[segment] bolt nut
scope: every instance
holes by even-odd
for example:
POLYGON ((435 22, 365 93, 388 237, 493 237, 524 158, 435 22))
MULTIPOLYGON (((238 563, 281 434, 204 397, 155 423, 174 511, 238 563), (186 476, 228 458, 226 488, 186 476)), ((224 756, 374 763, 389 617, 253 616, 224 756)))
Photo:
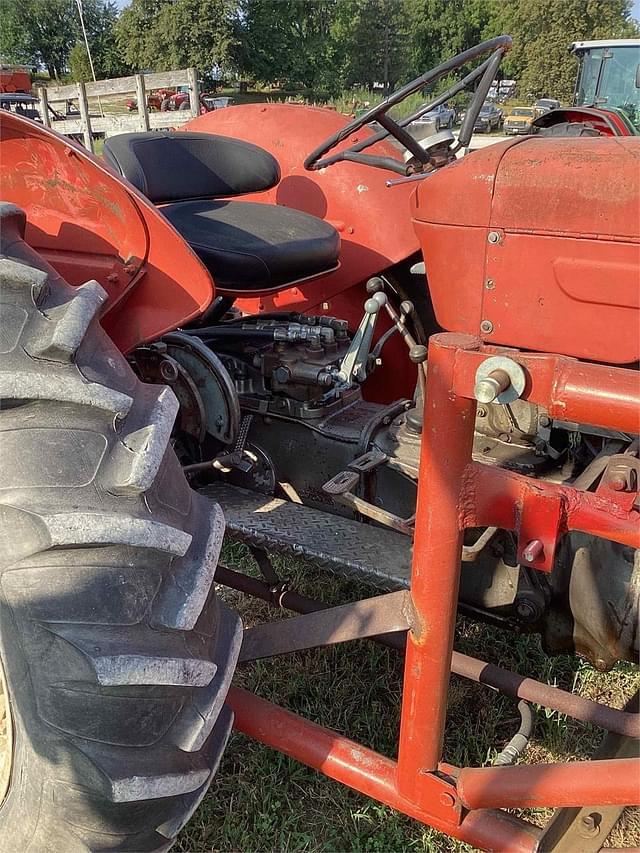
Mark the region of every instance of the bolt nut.
POLYGON ((487 413, 486 409, 483 407, 478 407, 476 412, 477 416, 478 417, 482 418, 486 417, 487 413))
POLYGON ((490 231, 488 235, 488 242, 492 244, 496 244, 500 242, 501 238, 501 235, 496 231, 490 231))
POLYGON ((538 610, 533 603, 525 599, 516 602, 516 612, 521 619, 527 622, 531 622, 535 620, 538 615, 538 610))
POLYGON ((159 369, 161 375, 164 380, 169 383, 175 382, 178 377, 178 370, 176 364, 171 360, 165 359, 160 362, 159 369))
POLYGON ((291 378, 291 373, 289 369, 285 366, 280 365, 273 372, 273 377, 277 382, 281 383, 285 383, 291 378))
POLYGON ((548 427, 550 426, 552 422, 550 417, 549 416, 545 414, 541 414, 539 417, 538 421, 540 426, 543 427, 548 427))
POLYGON ((493 325, 491 321, 487 320, 483 320, 480 325, 480 329, 482 333, 490 334, 493 330, 493 325))
POLYGON ((579 830, 579 834, 585 837, 596 837, 600 832, 601 815, 596 812, 584 816, 580 819, 579 830))
POLYGON ((544 544, 538 539, 534 539, 527 544, 523 550, 522 555, 525 561, 531 563, 541 558, 544 553, 544 544))

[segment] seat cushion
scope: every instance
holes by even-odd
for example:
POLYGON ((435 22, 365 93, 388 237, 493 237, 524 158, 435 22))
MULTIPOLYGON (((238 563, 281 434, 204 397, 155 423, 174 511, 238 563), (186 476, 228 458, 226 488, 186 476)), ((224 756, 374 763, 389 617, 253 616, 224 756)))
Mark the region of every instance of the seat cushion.
POLYGON ((262 191, 275 185, 280 179, 279 165, 270 153, 248 142, 218 135, 196 132, 151 131, 146 133, 130 133, 113 136, 106 140, 103 152, 105 160, 153 202, 159 203, 218 196, 227 196, 262 191))
POLYGON ((164 205, 160 210, 188 242, 210 271, 218 287, 227 291, 267 290, 276 289, 286 284, 331 270, 337 266, 340 247, 340 237, 333 227, 319 218, 287 207, 240 201, 219 202, 205 201, 193 201, 164 205))

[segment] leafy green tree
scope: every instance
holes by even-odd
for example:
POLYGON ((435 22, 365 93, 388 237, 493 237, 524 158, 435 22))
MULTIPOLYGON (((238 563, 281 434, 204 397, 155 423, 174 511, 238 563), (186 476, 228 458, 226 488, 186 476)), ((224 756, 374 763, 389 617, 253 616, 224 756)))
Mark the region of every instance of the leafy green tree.
POLYGON ((89 59, 84 42, 78 41, 71 50, 68 62, 70 74, 75 82, 84 82, 92 80, 92 73, 89 59))
MULTIPOLYGON (((79 79, 90 79, 90 69, 84 45, 78 10, 75 0, 2 0, 1 48, 3 56, 11 60, 46 67, 51 78, 59 78, 68 69, 73 58, 72 73, 79 79)), ((123 72, 124 67, 116 46, 114 28, 118 13, 115 4, 106 0, 83 0, 83 11, 87 35, 97 76, 115 76, 123 72)))
POLYGON ((387 92, 393 89, 399 81, 403 80, 410 70, 408 51, 409 37, 404 0, 343 0, 338 5, 331 34, 334 44, 334 53, 338 61, 342 84, 349 86, 355 84, 366 85, 370 90, 375 82, 382 82, 387 92))
POLYGON ((331 90, 336 88, 338 74, 335 63, 335 45, 330 32, 339 0, 240 0, 238 19, 239 34, 236 61, 242 74, 262 82, 280 81, 292 85, 303 85, 309 88, 331 90))
POLYGON ((235 45, 234 19, 235 5, 234 0, 175 0, 163 6, 159 13, 156 27, 158 43, 161 52, 155 67, 174 68, 195 67, 206 73, 215 66, 229 67, 235 45))
POLYGON ((122 76, 130 70, 128 65, 123 59, 116 41, 116 26, 118 19, 118 10, 114 2, 107 0, 83 0, 83 11, 88 40, 97 78, 105 78, 122 76))
POLYGON ((23 26, 20 5, 16 0, 3 0, 0 9, 1 14, 0 27, 0 56, 5 61, 12 63, 29 63, 32 59, 29 50, 29 44, 28 35, 23 26))
POLYGON ((416 75, 471 47, 487 38, 501 33, 494 24, 499 5, 510 0, 459 0, 454 4, 446 0, 406 0, 405 11, 410 31, 411 55, 411 66, 416 75))
POLYGON ((547 96, 569 101, 573 90, 577 67, 575 58, 567 50, 572 41, 600 38, 638 37, 638 26, 631 18, 631 0, 564 0, 560 3, 555 0, 509 0, 494 8, 496 25, 513 35, 514 45, 505 62, 505 72, 519 81, 521 96, 547 96))
POLYGON ((9 56, 19 54, 21 59, 31 64, 45 66, 51 78, 59 78, 66 69, 69 55, 77 37, 77 11, 74 15, 75 4, 70 0, 3 0, 3 31, 5 15, 11 23, 10 29, 4 33, 3 38, 17 38, 12 48, 11 44, 6 52, 9 56))
POLYGON ((135 69, 146 69, 167 70, 193 66, 205 72, 216 66, 229 66, 235 47, 235 14, 236 6, 234 0, 133 0, 132 4, 123 10, 116 28, 117 44, 126 62, 135 69))
POLYGON ((116 43, 125 62, 135 70, 145 70, 154 68, 161 50, 158 40, 156 27, 159 13, 168 0, 135 0, 121 12, 115 29, 116 43))

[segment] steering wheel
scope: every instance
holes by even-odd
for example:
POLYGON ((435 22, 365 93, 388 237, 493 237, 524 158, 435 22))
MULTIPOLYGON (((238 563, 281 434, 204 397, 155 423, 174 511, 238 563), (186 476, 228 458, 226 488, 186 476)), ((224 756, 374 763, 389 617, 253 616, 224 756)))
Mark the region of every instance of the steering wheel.
POLYGON ((430 149, 444 145, 450 147, 452 153, 469 144, 475 122, 481 109, 502 58, 512 45, 511 37, 503 35, 484 42, 455 56, 410 82, 323 141, 304 161, 304 168, 312 172, 343 161, 355 162, 394 171, 404 176, 423 169, 431 160, 430 149), (454 138, 450 131, 443 131, 426 140, 426 147, 411 136, 405 128, 426 113, 445 102, 475 82, 480 79, 462 124, 456 146, 451 149, 454 138), (404 119, 397 121, 389 116, 389 110, 429 84, 488 53, 492 54, 472 71, 445 92, 404 119), (360 153, 389 136, 393 137, 413 155, 413 159, 407 163, 391 157, 371 155, 360 153), (355 132, 376 120, 383 129, 333 154, 326 155, 355 132))

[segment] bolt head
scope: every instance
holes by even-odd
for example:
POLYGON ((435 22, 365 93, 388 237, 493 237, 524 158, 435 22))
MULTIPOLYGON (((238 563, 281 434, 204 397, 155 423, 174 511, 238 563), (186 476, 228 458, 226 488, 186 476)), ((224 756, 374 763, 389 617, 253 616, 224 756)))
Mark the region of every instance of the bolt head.
POLYGON ((168 360, 163 360, 160 364, 160 373, 162 377, 166 382, 171 383, 175 382, 178 377, 178 371, 176 365, 172 362, 168 360))
POLYGON ((526 621, 532 621, 536 615, 536 609, 532 603, 526 600, 522 600, 516 604, 516 612, 520 618, 526 621))
POLYGON ((485 287, 487 290, 491 290, 495 288, 495 283, 493 279, 487 279, 485 283, 485 287))
POLYGON ((601 815, 595 812, 584 816, 580 819, 579 834, 586 838, 587 837, 596 837, 600 832, 600 827, 601 815))
POLYGON ((523 557, 526 562, 532 563, 541 557, 544 552, 544 544, 538 539, 533 539, 524 548, 522 553, 523 557))
POLYGON ((439 798, 442 805, 446 807, 451 807, 455 805, 455 797, 451 793, 447 792, 442 792, 439 798))
POLYGON ((488 235, 488 242, 492 244, 495 244, 499 242, 501 238, 499 232, 494 231, 490 231, 488 235))
POLYGON ((625 480, 622 476, 618 476, 611 479, 608 484, 611 489, 615 491, 625 491, 627 485, 625 480))
POLYGON ((480 325, 481 332, 488 334, 493 331, 493 325, 491 321, 487 320, 483 320, 480 325))
POLYGON ((477 401, 486 404, 493 402, 500 393, 501 389, 500 385, 493 377, 485 377, 476 383, 474 391, 474 395, 477 401))

